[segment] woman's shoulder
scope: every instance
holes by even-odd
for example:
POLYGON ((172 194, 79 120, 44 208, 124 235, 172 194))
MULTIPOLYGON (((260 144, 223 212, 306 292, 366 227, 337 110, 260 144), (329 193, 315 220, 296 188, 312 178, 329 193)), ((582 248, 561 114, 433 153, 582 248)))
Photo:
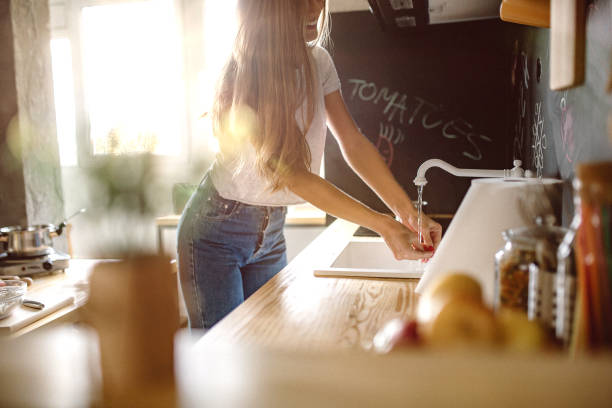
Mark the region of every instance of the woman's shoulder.
POLYGON ((312 48, 312 54, 317 66, 319 77, 323 87, 324 93, 326 95, 340 88, 340 82, 336 68, 331 56, 325 48, 317 45, 312 48))
POLYGON ((322 64, 328 65, 329 64, 333 64, 333 61, 331 56, 327 49, 326 49, 319 45, 315 45, 312 49, 312 54, 317 63, 322 64))

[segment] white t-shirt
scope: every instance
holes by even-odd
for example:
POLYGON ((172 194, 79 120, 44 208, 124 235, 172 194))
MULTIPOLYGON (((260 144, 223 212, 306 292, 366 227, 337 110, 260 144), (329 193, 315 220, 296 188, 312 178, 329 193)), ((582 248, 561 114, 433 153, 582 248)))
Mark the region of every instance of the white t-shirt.
MULTIPOLYGON (((271 191, 269 182, 264 176, 260 174, 255 166, 256 153, 252 143, 244 143, 242 154, 244 165, 236 172, 237 162, 230 160, 226 160, 223 154, 219 153, 210 172, 213 184, 222 197, 253 205, 272 206, 282 206, 301 203, 305 201, 286 188, 275 192, 271 191)), ((320 170, 327 130, 324 96, 340 89, 340 82, 332 58, 324 48, 317 46, 311 50, 315 61, 319 83, 315 85, 315 112, 310 128, 306 134, 306 138, 311 154, 311 172, 318 174, 320 170)), ((296 120, 301 129, 304 129, 303 115, 298 111, 296 115, 296 120)))

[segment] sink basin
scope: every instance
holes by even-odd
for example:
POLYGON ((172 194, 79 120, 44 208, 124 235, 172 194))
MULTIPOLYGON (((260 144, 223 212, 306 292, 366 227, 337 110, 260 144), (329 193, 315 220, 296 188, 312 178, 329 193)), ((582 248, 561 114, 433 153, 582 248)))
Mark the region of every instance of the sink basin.
POLYGON ((423 273, 425 264, 420 261, 406 260, 399 261, 395 259, 393 254, 381 237, 353 237, 335 258, 330 266, 316 268, 313 273, 317 276, 341 276, 387 278, 420 278, 423 273))

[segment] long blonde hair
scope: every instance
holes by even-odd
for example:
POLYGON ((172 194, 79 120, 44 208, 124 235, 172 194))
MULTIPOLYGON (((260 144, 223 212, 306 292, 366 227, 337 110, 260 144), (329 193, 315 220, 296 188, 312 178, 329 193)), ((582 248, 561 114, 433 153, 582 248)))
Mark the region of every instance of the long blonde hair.
POLYGON ((232 144, 250 141, 256 150, 256 166, 259 172, 268 179, 274 192, 286 186, 286 176, 301 170, 310 170, 311 154, 305 136, 311 124, 315 111, 315 93, 316 68, 311 57, 311 48, 327 40, 329 33, 328 5, 326 0, 324 11, 318 23, 319 33, 316 40, 306 45, 303 28, 308 17, 309 0, 237 0, 239 25, 233 51, 222 71, 218 84, 212 110, 213 129, 223 151, 231 150, 232 144), (304 113, 304 126, 301 130, 296 121, 297 111, 304 113), (246 135, 236 136, 240 127, 246 135), (243 125, 236 125, 236 121, 242 121, 243 125))

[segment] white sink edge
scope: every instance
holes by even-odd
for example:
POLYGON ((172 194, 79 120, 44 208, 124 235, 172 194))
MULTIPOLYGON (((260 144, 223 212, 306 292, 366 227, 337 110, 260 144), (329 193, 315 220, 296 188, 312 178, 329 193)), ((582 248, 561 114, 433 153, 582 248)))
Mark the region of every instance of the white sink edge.
POLYGON ((345 268, 329 267, 327 268, 318 268, 314 270, 314 275, 317 276, 342 277, 340 276, 355 277, 366 277, 387 278, 420 279, 424 271, 412 272, 390 269, 367 269, 345 268))
MULTIPOLYGON (((325 259, 329 259, 329 263, 325 262, 321 263, 313 269, 313 274, 318 277, 347 277, 405 279, 420 279, 424 272, 424 265, 410 270, 399 268, 389 265, 385 267, 374 267, 370 265, 361 267, 357 266, 333 266, 336 261, 347 248, 353 243, 363 244, 364 243, 370 243, 375 244, 379 249, 381 245, 387 246, 381 236, 351 236, 343 246, 334 248, 325 259)), ((412 263, 417 261, 408 261, 412 263)))

